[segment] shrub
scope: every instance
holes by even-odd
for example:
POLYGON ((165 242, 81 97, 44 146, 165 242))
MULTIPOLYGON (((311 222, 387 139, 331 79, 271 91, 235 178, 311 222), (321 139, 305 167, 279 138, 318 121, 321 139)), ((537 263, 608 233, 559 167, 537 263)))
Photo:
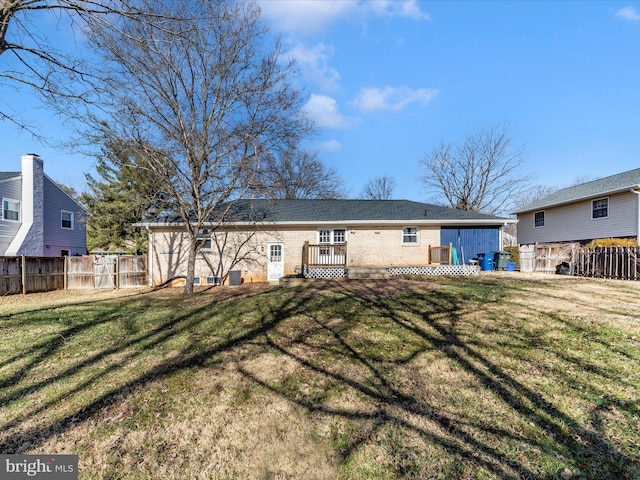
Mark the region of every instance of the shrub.
POLYGON ((595 239, 588 243, 585 247, 598 247, 621 246, 637 246, 638 244, 636 238, 604 238, 602 239, 595 239))
POLYGON ((520 269, 519 256, 519 247, 517 246, 508 246, 503 248, 504 251, 510 252, 511 255, 509 261, 517 263, 516 264, 516 269, 520 269))

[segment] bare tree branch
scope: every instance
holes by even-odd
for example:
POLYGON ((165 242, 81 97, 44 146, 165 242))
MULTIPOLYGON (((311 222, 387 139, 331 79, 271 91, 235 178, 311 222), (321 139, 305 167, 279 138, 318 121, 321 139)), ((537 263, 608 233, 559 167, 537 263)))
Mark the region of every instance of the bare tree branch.
POLYGON ((260 11, 254 4, 246 2, 197 0, 141 1, 143 13, 138 18, 112 17, 115 23, 107 24, 102 17, 89 25, 87 36, 101 62, 97 72, 102 80, 102 88, 90 100, 102 109, 80 112, 88 126, 86 139, 104 143, 104 139, 119 141, 145 157, 149 175, 160 181, 185 229, 189 244, 186 292, 192 292, 195 258, 204 241, 199 234, 204 229, 214 232, 229 212, 235 201, 243 196, 252 184, 261 161, 273 152, 293 148, 311 129, 311 124, 301 115, 302 93, 291 87, 288 80, 295 74, 294 64, 281 61, 279 44, 266 44, 267 30, 260 21, 260 11))
POLYGON ((500 125, 486 129, 482 129, 466 138, 459 146, 443 143, 420 162, 426 171, 421 180, 430 191, 442 194, 449 205, 457 209, 495 214, 504 213, 510 208, 517 197, 526 189, 531 177, 521 171, 524 158, 524 146, 513 148, 511 139, 507 134, 505 128, 500 125))
POLYGON ((386 175, 373 178, 366 184, 361 195, 363 199, 380 200, 385 200, 392 199, 395 186, 395 178, 386 175))
MULTIPOLYGON (((23 86, 55 103, 57 97, 71 98, 81 101, 87 100, 86 91, 92 88, 92 84, 101 80, 81 57, 81 50, 69 54, 65 45, 56 44, 54 39, 45 38, 35 27, 39 14, 46 15, 53 11, 61 19, 68 20, 72 27, 78 30, 80 38, 89 25, 102 20, 109 22, 108 17, 123 17, 134 19, 140 17, 142 4, 136 0, 0 0, 0 57, 2 61, 0 71, 0 84, 17 88, 23 86)), ((0 117, 24 128, 41 139, 34 129, 27 126, 21 118, 6 111, 0 111, 0 117)))
POLYGON ((262 158, 259 172, 255 179, 255 185, 252 192, 257 196, 270 199, 326 199, 345 198, 342 180, 334 169, 326 167, 318 157, 318 153, 295 149, 288 149, 285 151, 267 155, 262 158))

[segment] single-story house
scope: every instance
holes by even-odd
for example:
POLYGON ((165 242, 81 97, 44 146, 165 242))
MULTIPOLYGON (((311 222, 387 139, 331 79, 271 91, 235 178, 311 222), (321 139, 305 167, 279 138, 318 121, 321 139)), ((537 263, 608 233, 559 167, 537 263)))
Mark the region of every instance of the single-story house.
POLYGON ((22 155, 22 171, 0 172, 0 199, 2 207, 2 213, 0 217, 0 256, 40 256, 53 257, 86 254, 86 225, 87 211, 44 173, 42 159, 34 154, 22 155))
MULTIPOLYGON (((278 200, 248 199, 235 202, 221 224, 205 225, 201 231, 203 246, 197 257, 195 270, 196 284, 218 284, 231 270, 242 277, 243 282, 274 281, 285 275, 300 274, 323 277, 343 276, 354 267, 406 267, 423 266, 433 262, 433 247, 453 245, 461 264, 480 253, 500 250, 502 227, 516 220, 406 200, 278 200)), ((137 225, 147 228, 149 233, 149 262, 150 284, 157 285, 186 274, 188 251, 188 240, 182 220, 167 216, 137 225)))
POLYGON ((632 170, 559 190, 514 212, 518 220, 518 243, 523 246, 538 243, 558 243, 573 242, 585 244, 594 239, 603 238, 640 238, 640 169, 632 170))

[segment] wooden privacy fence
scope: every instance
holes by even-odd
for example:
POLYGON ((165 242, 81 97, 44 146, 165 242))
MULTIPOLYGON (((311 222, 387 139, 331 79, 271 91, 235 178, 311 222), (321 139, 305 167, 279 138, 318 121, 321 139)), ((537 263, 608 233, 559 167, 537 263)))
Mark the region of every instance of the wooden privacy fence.
POLYGON ((19 293, 28 293, 67 289, 121 288, 134 287, 142 287, 147 285, 147 261, 146 256, 128 256, 37 257, 30 257, 26 256, 16 257, 0 257, 0 296, 19 293))
POLYGON ((63 289, 65 281, 64 272, 65 261, 63 257, 0 257, 0 295, 4 295, 16 293, 38 292, 63 289))
POLYGON ((519 249, 520 271, 525 272, 532 272, 555 273, 556 266, 564 262, 572 262, 580 245, 576 243, 565 243, 561 244, 545 243, 537 243, 534 245, 522 245, 519 249))
POLYGON ((640 280, 640 247, 636 246, 613 246, 607 247, 579 248, 573 259, 573 271, 575 275, 598 278, 620 279, 625 280, 640 280))

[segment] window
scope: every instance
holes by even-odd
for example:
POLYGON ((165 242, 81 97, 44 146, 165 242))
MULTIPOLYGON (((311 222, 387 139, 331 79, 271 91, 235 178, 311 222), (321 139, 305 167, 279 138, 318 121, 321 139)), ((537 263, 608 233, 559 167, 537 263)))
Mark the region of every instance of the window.
POLYGON ((603 199, 592 200, 592 219, 604 218, 608 217, 608 198, 601 198, 603 199))
POLYGON ((344 245, 346 241, 346 229, 320 229, 318 232, 318 236, 319 244, 324 245, 332 245, 326 247, 322 246, 318 251, 319 257, 317 261, 322 264, 344 264, 346 254, 344 245))
POLYGON ((345 243, 346 239, 346 229, 319 229, 318 234, 319 244, 341 244, 345 243))
POLYGON ((212 238, 211 238, 209 230, 201 230, 198 235, 198 241, 201 242, 201 250, 212 250, 212 238))
POLYGON ((74 213, 69 211, 63 211, 65 210, 61 211, 61 228, 65 229, 69 229, 73 230, 74 226, 74 213))
POLYGON ((2 216, 3 220, 16 221, 20 221, 20 201, 12 200, 13 199, 4 198, 2 202, 3 214, 2 216))
POLYGON ((544 227, 545 223, 545 213, 544 211, 534 212, 534 226, 535 228, 544 227))
POLYGON ((193 284, 194 286, 202 284, 201 283, 201 278, 199 277, 194 277, 193 282, 193 284))
POLYGON ((70 251, 68 250, 61 250, 61 256, 66 257, 64 256, 68 256, 70 255, 70 251))
POLYGON ((415 227, 405 227, 403 230, 403 243, 406 244, 417 244, 418 242, 418 229, 415 227))
POLYGON ((282 245, 278 244, 273 244, 275 245, 270 245, 270 250, 269 255, 270 253, 269 261, 272 262, 282 262, 282 245))

